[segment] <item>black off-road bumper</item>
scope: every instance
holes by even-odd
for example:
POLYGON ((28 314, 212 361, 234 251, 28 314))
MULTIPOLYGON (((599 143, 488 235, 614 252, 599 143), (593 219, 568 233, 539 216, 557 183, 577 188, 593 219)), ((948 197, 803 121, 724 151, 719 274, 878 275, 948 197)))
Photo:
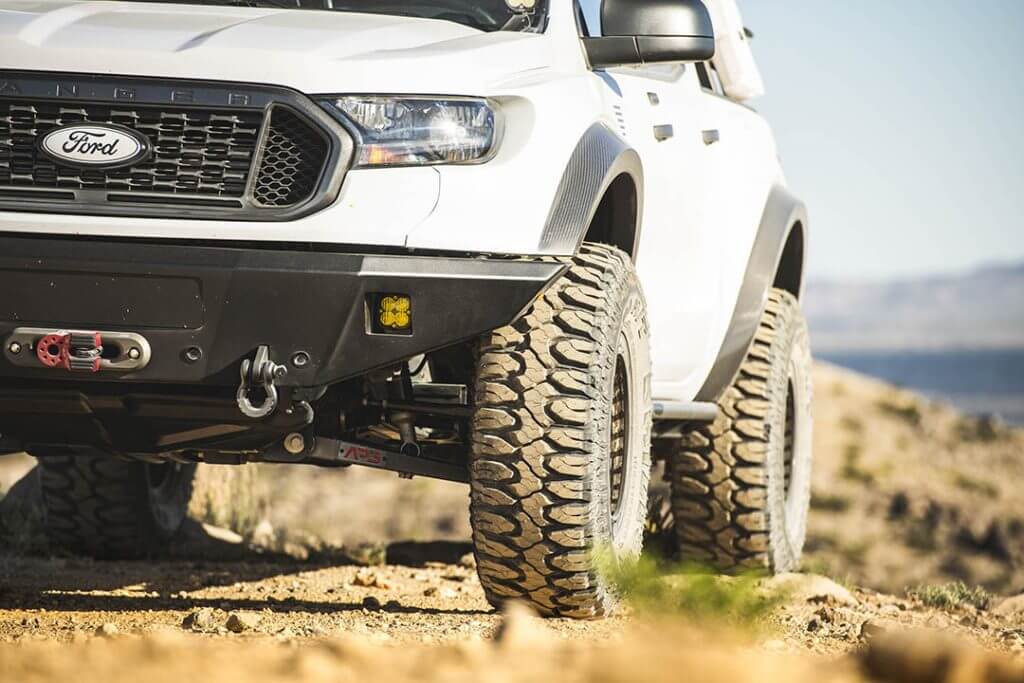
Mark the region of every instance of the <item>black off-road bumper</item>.
POLYGON ((271 359, 288 370, 276 383, 283 387, 321 387, 478 335, 512 321, 563 267, 560 263, 501 259, 341 253, 295 248, 248 248, 118 240, 0 235, 0 339, 4 340, 0 376, 25 380, 81 382, 160 383, 222 387, 238 385, 240 364, 261 346, 268 346, 271 359), (20 328, 131 333, 143 337, 150 348, 146 366, 136 370, 47 367, 22 345, 12 348, 11 335, 20 328), (412 320, 408 334, 375 334, 371 326, 374 300, 390 293, 411 298, 412 320))

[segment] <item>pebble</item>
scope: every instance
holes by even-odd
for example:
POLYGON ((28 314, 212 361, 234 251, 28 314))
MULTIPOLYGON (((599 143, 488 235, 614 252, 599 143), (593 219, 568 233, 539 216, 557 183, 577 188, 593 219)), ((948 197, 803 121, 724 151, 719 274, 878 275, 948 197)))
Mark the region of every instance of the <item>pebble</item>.
POLYGON ((104 623, 95 630, 95 635, 101 637, 108 638, 113 637, 119 634, 119 629, 114 623, 104 623))
POLYGON ((253 630, 257 627, 262 618, 259 614, 252 612, 247 612, 240 611, 232 612, 228 617, 225 626, 228 630, 234 633, 241 633, 253 630))
POLYGON ((363 609, 377 610, 381 608, 381 603, 379 599, 373 596, 368 596, 363 599, 362 603, 363 609))
POLYGON ((353 580, 353 585, 364 587, 372 587, 377 585, 377 577, 375 573, 367 571, 358 571, 353 580))
POLYGON ((458 564, 463 567, 471 569, 475 569, 477 565, 475 556, 471 553, 467 553, 460 558, 458 564))
POLYGON ((217 625, 214 616, 214 611, 210 608, 202 608, 187 615, 184 619, 182 623, 183 628, 195 631, 208 631, 214 629, 217 625))

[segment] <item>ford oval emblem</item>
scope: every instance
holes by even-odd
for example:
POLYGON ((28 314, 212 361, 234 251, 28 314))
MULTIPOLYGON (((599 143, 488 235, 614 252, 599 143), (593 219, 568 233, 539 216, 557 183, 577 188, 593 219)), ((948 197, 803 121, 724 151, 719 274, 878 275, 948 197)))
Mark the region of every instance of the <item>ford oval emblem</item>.
POLYGON ((148 138, 129 128, 114 124, 93 124, 84 123, 63 126, 49 132, 39 141, 39 147, 42 153, 61 164, 78 167, 102 169, 123 167, 137 163, 150 155, 151 148, 148 138))

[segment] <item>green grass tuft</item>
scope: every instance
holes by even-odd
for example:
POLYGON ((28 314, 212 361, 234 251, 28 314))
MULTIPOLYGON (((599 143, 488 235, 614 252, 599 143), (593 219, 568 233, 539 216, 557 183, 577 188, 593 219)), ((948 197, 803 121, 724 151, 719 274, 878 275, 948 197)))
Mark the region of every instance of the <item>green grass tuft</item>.
POLYGON ((760 584, 765 573, 748 573, 732 576, 720 576, 702 566, 690 564, 675 564, 644 557, 635 562, 615 563, 608 553, 598 553, 598 564, 602 573, 611 581, 625 601, 637 611, 648 615, 680 617, 704 624, 717 623, 732 627, 753 628, 762 624, 765 617, 786 599, 785 595, 769 591, 760 584))
POLYGON ((921 585, 908 589, 907 594, 910 598, 917 600, 926 606, 945 610, 958 609, 968 605, 981 610, 987 609, 992 601, 992 595, 982 587, 970 587, 960 581, 939 585, 921 585))

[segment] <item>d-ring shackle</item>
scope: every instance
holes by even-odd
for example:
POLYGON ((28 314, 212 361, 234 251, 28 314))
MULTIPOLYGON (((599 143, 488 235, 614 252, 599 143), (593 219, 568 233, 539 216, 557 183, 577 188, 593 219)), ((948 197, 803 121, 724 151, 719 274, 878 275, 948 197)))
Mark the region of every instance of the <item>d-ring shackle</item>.
POLYGON ((242 362, 240 372, 241 381, 237 394, 237 400, 238 406, 243 415, 253 419, 263 418, 271 414, 276 408, 278 404, 278 394, 274 382, 288 374, 285 366, 275 364, 269 357, 269 350, 267 346, 259 346, 253 360, 246 359, 242 362), (258 407, 249 400, 249 392, 255 388, 262 389, 266 397, 258 407))

